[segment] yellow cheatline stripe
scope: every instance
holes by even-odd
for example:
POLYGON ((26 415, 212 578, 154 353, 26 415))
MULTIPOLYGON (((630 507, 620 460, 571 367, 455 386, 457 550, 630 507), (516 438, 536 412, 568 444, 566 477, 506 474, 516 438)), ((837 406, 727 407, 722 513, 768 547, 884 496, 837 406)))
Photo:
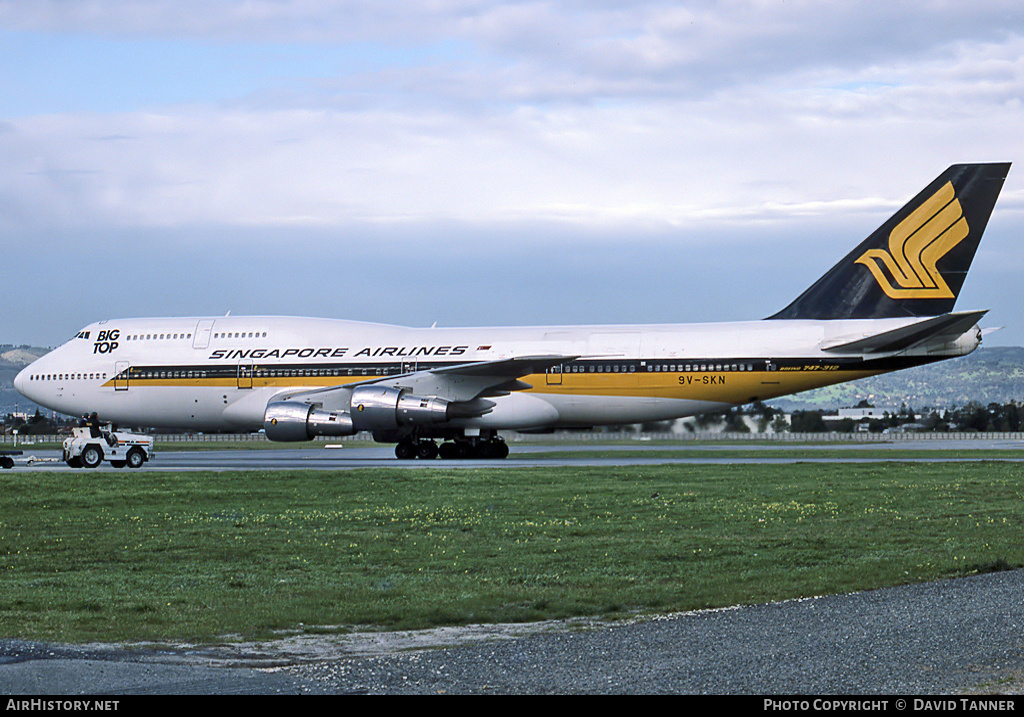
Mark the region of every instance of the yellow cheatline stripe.
MULTIPOLYGON (((768 372, 684 372, 588 374, 561 374, 561 384, 548 384, 549 375, 533 374, 520 379, 533 387, 525 392, 543 394, 633 397, 702 400, 727 403, 747 403, 754 397, 761 400, 854 380, 886 372, 861 370, 780 370, 768 372)), ((362 381, 369 377, 320 376, 316 377, 261 377, 252 379, 252 388, 311 388, 337 386, 362 381)), ((130 379, 129 388, 155 387, 212 387, 228 389, 238 388, 237 378, 222 377, 218 378, 190 378, 130 379)), ((111 379, 104 385, 114 388, 115 382, 111 379)))
POLYGON ((730 403, 747 403, 753 397, 761 400, 876 375, 885 371, 819 370, 780 370, 768 372, 711 372, 606 374, 562 374, 562 384, 546 384, 546 375, 539 374, 523 377, 522 381, 534 385, 530 392, 568 395, 629 396, 640 397, 703 400, 730 403))
MULTIPOLYGON (((251 379, 252 388, 274 387, 285 388, 308 387, 328 387, 363 381, 373 377, 306 376, 302 377, 263 377, 251 379)), ((127 381, 129 388, 138 387, 208 387, 239 388, 239 381, 236 377, 196 378, 132 378, 127 381)), ((103 386, 110 387, 126 384, 126 379, 108 380, 103 386)), ((248 389, 250 380, 243 379, 244 384, 248 389)))

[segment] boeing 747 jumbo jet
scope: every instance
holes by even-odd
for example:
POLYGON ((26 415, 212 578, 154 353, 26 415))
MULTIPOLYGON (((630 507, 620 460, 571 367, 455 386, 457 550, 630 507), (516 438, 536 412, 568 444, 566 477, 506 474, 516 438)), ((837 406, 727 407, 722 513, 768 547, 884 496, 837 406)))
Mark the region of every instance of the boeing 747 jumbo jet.
POLYGON ((982 311, 952 311, 1010 165, 1003 163, 951 166, 787 307, 761 321, 710 324, 464 328, 412 328, 330 319, 263 317, 176 318, 104 320, 85 327, 72 339, 24 369, 15 380, 16 389, 36 403, 71 416, 97 413, 101 420, 124 425, 209 431, 256 431, 263 428, 271 441, 299 441, 369 432, 380 442, 395 442, 398 458, 505 457, 509 451, 498 430, 539 432, 562 428, 659 421, 699 414, 967 354, 980 345, 982 311))

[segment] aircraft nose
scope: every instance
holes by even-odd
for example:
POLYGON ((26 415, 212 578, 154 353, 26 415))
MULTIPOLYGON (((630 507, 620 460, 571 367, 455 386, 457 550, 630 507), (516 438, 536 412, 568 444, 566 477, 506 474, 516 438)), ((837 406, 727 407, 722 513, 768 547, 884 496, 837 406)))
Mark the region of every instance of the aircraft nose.
POLYGON ((30 365, 19 372, 14 379, 14 386, 17 391, 28 398, 32 399, 33 398, 30 394, 30 382, 29 377, 31 372, 32 366, 30 365))

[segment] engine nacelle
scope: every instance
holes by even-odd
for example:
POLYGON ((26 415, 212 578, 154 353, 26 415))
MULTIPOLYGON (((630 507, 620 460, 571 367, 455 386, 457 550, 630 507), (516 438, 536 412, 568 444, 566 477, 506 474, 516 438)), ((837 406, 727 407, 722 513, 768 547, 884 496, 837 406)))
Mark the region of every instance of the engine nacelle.
POLYGON ((349 414, 337 411, 327 411, 305 403, 290 401, 281 401, 268 404, 265 412, 264 427, 267 438, 274 441, 286 442, 307 441, 319 436, 343 436, 352 435, 357 432, 349 414))
POLYGON ((369 431, 393 429, 400 426, 423 425, 449 421, 449 401, 435 397, 419 397, 400 389, 373 385, 366 385, 353 389, 350 404, 352 421, 356 429, 369 431))
POLYGON ((348 436, 360 431, 380 431, 449 421, 451 404, 447 400, 435 397, 422 397, 411 394, 404 390, 381 386, 369 385, 352 389, 349 410, 328 410, 299 401, 276 401, 268 404, 264 415, 264 429, 268 439, 283 442, 307 441, 319 436, 348 436))

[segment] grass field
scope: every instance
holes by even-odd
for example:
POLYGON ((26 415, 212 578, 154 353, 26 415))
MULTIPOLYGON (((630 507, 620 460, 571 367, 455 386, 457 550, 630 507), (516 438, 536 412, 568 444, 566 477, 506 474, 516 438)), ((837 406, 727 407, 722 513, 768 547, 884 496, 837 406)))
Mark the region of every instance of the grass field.
POLYGON ((667 465, 654 467, 433 469, 415 468, 285 472, 163 473, 157 471, 66 473, 15 471, 0 473, 0 636, 62 641, 215 640, 229 633, 259 639, 279 630, 331 631, 362 624, 402 629, 451 624, 521 621, 588 615, 608 617, 722 606, 880 587, 1024 565, 1024 463, 989 462, 748 465, 667 465))

